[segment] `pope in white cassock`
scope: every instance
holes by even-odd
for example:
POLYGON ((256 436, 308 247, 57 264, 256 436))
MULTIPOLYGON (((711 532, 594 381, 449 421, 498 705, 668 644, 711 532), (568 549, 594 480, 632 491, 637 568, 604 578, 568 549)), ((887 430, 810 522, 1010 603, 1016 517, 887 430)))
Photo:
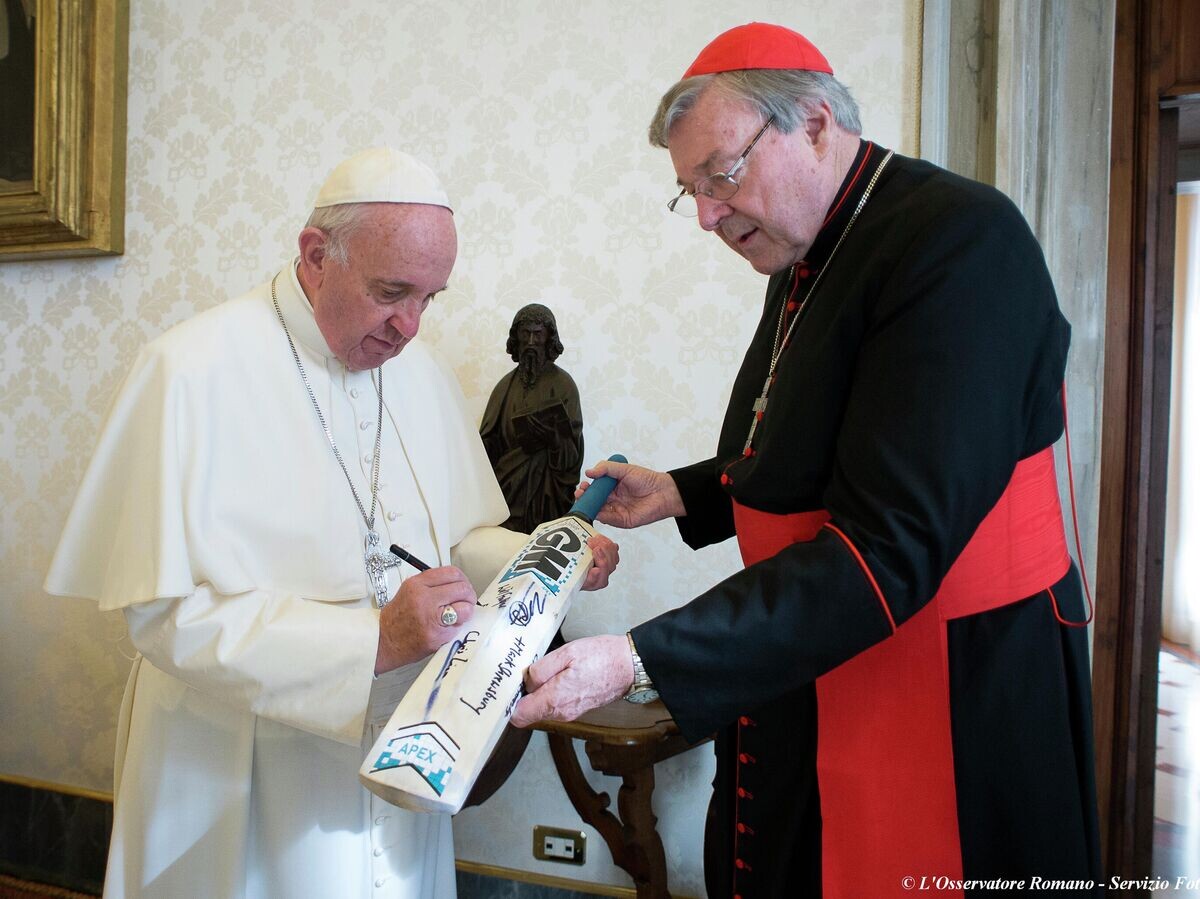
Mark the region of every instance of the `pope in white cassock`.
MULTIPOLYGON (((448 816, 415 814, 387 805, 360 787, 356 776, 364 752, 428 654, 466 629, 476 595, 526 538, 493 526, 509 514, 453 374, 416 336, 421 315, 449 277, 458 250, 453 214, 434 173, 395 149, 376 148, 341 163, 321 189, 308 224, 299 235, 299 256, 263 285, 171 329, 143 349, 113 404, 47 578, 46 591, 95 599, 103 610, 123 609, 138 654, 121 705, 115 766, 115 817, 104 895, 118 897, 445 897, 455 895, 454 855, 448 816), (422 573, 380 564, 392 542, 436 566, 422 573)), ((615 544, 597 537, 586 589, 603 587, 618 559, 615 544)))

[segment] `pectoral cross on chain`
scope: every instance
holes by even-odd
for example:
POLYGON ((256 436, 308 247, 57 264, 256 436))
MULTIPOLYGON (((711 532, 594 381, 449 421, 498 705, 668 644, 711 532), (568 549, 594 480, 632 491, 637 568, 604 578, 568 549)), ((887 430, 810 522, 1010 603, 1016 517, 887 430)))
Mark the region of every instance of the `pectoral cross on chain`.
POLYGON ((744 453, 750 449, 757 426, 768 404, 768 400, 767 396, 774 376, 769 374, 764 383, 761 395, 754 402, 752 407, 754 414, 750 430, 743 451, 744 453))
POLYGON ((373 530, 369 530, 365 540, 365 549, 364 560, 368 578, 373 586, 377 608, 382 609, 391 599, 387 579, 387 569, 400 565, 400 560, 391 553, 382 550, 379 535, 373 530))

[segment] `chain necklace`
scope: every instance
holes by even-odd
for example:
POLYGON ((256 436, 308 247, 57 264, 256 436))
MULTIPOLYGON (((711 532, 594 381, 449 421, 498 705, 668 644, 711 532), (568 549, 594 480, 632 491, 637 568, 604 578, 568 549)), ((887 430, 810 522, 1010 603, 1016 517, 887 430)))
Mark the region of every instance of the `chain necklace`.
MULTIPOLYGON (((752 455, 752 443, 757 427, 767 408, 769 392, 775 377, 775 372, 783 351, 786 347, 807 305, 837 252, 850 231, 868 200, 877 181, 894 152, 889 151, 874 172, 851 217, 795 312, 784 334, 784 327, 788 304, 787 300, 782 304, 775 334, 768 372, 761 393, 752 406, 753 413, 752 420, 743 450, 743 457, 752 455)), ((795 266, 789 271, 793 279, 795 266)))
POLYGON ((376 606, 381 609, 390 601, 386 573, 388 568, 398 566, 400 561, 392 554, 383 552, 381 541, 375 529, 375 523, 380 465, 383 406, 382 387, 382 369, 378 370, 378 383, 375 377, 375 369, 370 374, 378 399, 377 424, 371 478, 371 502, 369 514, 364 506, 334 439, 330 428, 320 408, 281 310, 276 293, 277 273, 271 283, 271 298, 298 370, 318 419, 336 459, 343 472, 367 529, 364 545, 364 562, 368 578, 374 590, 376 606))

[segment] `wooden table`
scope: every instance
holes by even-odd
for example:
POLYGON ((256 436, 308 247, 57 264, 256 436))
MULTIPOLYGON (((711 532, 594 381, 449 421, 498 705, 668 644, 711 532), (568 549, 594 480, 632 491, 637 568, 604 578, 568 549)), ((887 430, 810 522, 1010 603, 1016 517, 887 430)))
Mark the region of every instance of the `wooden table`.
POLYGON ((555 766, 567 795, 582 819, 600 833, 610 850, 614 862, 633 877, 637 897, 669 898, 665 856, 652 808, 654 784, 654 764, 691 748, 661 701, 639 705, 619 700, 586 714, 574 722, 541 721, 533 727, 546 732, 555 766), (604 774, 623 778, 618 794, 618 814, 609 811, 611 800, 608 793, 593 790, 584 775, 572 740, 582 740, 592 768, 604 774))

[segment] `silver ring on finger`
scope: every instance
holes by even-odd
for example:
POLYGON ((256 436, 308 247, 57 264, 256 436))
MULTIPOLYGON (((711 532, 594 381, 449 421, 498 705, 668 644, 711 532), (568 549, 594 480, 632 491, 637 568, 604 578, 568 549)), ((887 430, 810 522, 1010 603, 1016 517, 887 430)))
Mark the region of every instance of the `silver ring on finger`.
POLYGON ((452 605, 443 606, 440 616, 440 622, 442 626, 447 627, 454 626, 458 621, 458 614, 452 605))

